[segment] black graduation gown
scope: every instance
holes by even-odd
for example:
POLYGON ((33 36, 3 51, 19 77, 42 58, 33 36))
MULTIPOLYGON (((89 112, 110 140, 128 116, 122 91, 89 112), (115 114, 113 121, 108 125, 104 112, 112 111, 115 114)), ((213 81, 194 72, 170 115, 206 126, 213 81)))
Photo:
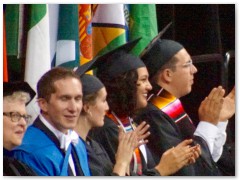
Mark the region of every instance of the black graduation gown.
MULTIPOLYGON (((103 127, 97 128, 94 129, 90 131, 89 136, 96 141, 102 145, 106 151, 109 157, 113 164, 115 164, 115 155, 117 151, 118 145, 118 132, 119 128, 118 127, 109 117, 105 116, 104 122, 105 122, 103 127)), ((156 166, 156 164, 153 159, 150 152, 147 147, 146 148, 148 163, 146 163, 142 154, 140 152, 143 165, 143 175, 152 176, 158 176, 160 175, 156 169, 155 171, 154 167, 156 166)), ((131 175, 137 175, 132 172, 131 171, 131 175)))
POLYGON ((11 151, 9 151, 4 148, 3 149, 3 176, 37 176, 37 175, 30 167, 18 160, 12 157, 11 158, 12 154, 11 151))
POLYGON ((110 159, 107 153, 103 147, 98 143, 90 138, 87 138, 86 147, 87 148, 88 160, 92 176, 108 176, 117 175, 113 173, 112 174, 113 168, 113 164, 110 159))
MULTIPOLYGON (((183 135, 179 128, 171 118, 163 112, 156 107, 150 103, 148 103, 148 106, 144 109, 141 112, 133 121, 140 123, 142 121, 146 121, 150 126, 150 130, 151 134, 148 139, 148 146, 156 163, 159 161, 163 153, 170 148, 177 145, 184 140, 183 135)), ((193 136, 193 140, 194 140, 193 144, 198 144, 201 146, 202 152, 201 156, 197 160, 195 164, 187 166, 183 168, 173 175, 184 176, 212 176, 221 175, 221 174, 216 164, 213 160, 211 156, 210 152, 206 143, 202 138, 197 136, 193 136)))

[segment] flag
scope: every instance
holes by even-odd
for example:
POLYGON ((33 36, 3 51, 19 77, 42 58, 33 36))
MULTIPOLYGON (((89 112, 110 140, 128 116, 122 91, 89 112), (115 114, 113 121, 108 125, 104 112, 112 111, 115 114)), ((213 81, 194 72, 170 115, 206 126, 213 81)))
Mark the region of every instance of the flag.
MULTIPOLYGON (((49 23, 48 8, 46 4, 32 4, 34 5, 29 5, 30 11, 29 24, 29 28, 27 38, 26 63, 25 61, 25 81, 27 81, 36 92, 36 85, 41 76, 47 71, 51 68, 50 50, 49 23)), ((32 115, 34 120, 39 113, 39 108, 36 102, 36 99, 32 100, 27 107, 28 112, 32 115)))
POLYGON ((19 5, 17 4, 7 4, 6 7, 6 13, 5 11, 6 19, 6 28, 7 32, 6 36, 7 42, 7 54, 10 55, 18 56, 18 40, 19 22, 19 5))
POLYGON ((60 4, 59 7, 58 28, 58 32, 56 48, 56 55, 55 66, 60 66, 69 68, 73 68, 78 66, 79 64, 79 42, 78 21, 78 5, 76 4, 60 4))
POLYGON ((80 49, 80 63, 81 65, 91 60, 92 60, 92 22, 92 17, 91 4, 80 4, 78 10, 79 8, 79 31, 80 49))
POLYGON ((156 9, 155 4, 131 4, 129 7, 130 20, 129 24, 130 32, 129 38, 131 40, 135 39, 139 37, 142 37, 141 41, 140 41, 132 51, 135 55, 139 55, 148 44, 158 33, 157 22, 156 9))
POLYGON ((52 67, 56 66, 55 65, 56 57, 56 48, 58 32, 58 28, 59 14, 59 4, 48 4, 49 21, 50 37, 50 58, 52 63, 52 67))
POLYGON ((7 55, 6 42, 6 38, 5 23, 5 16, 3 12, 3 82, 8 82, 8 72, 7 59, 7 55))
POLYGON ((126 43, 126 25, 124 13, 124 5, 122 4, 101 4, 97 5, 94 5, 93 8, 92 32, 93 50, 93 57, 97 56, 95 55, 100 55, 117 47, 125 43, 126 43))
POLYGON ((24 49, 24 45, 26 45, 26 35, 23 33, 24 25, 23 17, 24 13, 24 6, 26 5, 20 4, 7 4, 5 9, 6 37, 6 42, 8 62, 9 77, 9 81, 11 79, 18 80, 22 80, 24 76, 23 71, 24 73, 23 66, 23 62, 25 54, 26 46, 24 49))

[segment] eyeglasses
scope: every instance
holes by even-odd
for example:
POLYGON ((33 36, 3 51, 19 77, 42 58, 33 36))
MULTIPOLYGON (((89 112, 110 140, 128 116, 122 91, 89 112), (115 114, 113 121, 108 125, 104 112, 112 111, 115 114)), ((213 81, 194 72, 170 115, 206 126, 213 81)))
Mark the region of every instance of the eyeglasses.
POLYGON ((192 59, 191 61, 190 59, 189 61, 182 65, 182 67, 189 68, 187 67, 192 67, 193 63, 192 59))
POLYGON ((184 68, 191 68, 193 64, 193 62, 194 61, 190 60, 189 61, 181 65, 173 65, 176 66, 180 66, 184 68))
POLYGON ((12 122, 19 122, 21 118, 25 118, 23 119, 28 123, 31 119, 32 116, 30 115, 22 115, 18 112, 3 112, 3 115, 9 117, 10 117, 12 122))

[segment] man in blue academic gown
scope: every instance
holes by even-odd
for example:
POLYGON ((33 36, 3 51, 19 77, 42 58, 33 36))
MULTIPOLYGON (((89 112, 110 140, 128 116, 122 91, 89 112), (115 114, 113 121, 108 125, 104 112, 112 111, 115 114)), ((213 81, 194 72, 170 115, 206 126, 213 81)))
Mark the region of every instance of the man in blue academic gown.
POLYGON ((37 87, 38 99, 37 101, 40 108, 40 114, 31 126, 28 127, 21 146, 17 147, 14 151, 15 158, 27 164, 39 175, 44 176, 67 176, 71 175, 76 176, 89 176, 90 174, 87 157, 86 149, 85 145, 74 131, 72 131, 76 124, 82 107, 82 85, 80 79, 73 71, 58 67, 52 69, 44 74, 38 82, 37 87))

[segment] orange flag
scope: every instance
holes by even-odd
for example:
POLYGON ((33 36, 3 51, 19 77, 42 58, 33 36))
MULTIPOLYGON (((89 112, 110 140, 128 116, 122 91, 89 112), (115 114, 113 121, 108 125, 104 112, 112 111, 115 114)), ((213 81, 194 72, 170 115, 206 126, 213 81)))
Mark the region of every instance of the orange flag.
POLYGON ((92 28, 91 24, 92 18, 91 4, 80 4, 78 10, 79 8, 79 32, 80 50, 80 63, 81 65, 91 60, 92 60, 93 56, 92 55, 92 28))
POLYGON ((7 53, 6 42, 6 38, 5 23, 5 17, 3 13, 3 82, 8 82, 8 75, 7 60, 7 53))

